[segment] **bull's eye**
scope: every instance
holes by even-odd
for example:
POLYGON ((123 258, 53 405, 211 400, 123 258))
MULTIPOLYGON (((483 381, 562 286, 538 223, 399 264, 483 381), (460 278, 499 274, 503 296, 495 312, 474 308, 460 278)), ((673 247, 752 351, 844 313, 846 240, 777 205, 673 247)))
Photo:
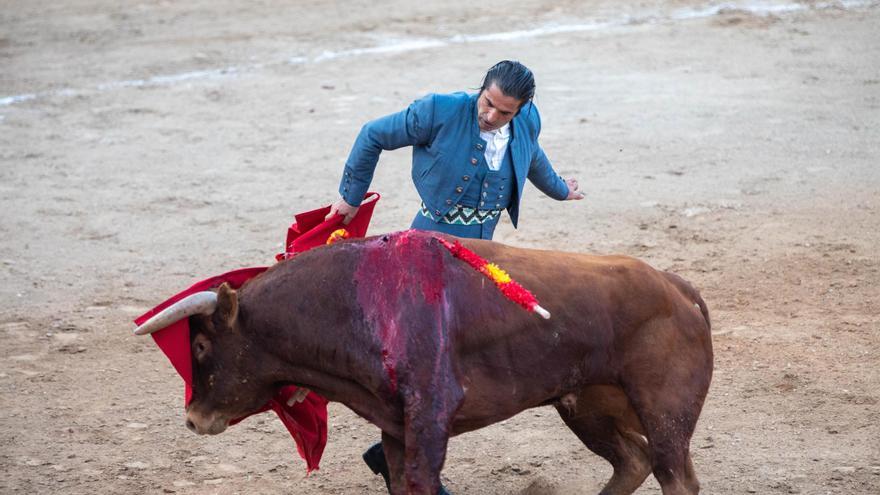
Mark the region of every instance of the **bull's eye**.
POLYGON ((201 361, 205 358, 208 353, 210 348, 210 344, 208 340, 202 335, 198 335, 194 340, 193 345, 193 354, 197 361, 201 361))

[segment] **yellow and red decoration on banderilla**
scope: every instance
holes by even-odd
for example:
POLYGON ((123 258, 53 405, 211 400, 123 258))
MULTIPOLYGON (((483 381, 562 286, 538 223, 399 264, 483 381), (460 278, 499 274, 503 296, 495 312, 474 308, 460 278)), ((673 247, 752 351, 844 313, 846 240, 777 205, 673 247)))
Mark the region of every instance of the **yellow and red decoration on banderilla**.
POLYGON ((487 261, 475 253, 462 246, 459 241, 450 242, 444 239, 439 239, 442 244, 457 258, 462 260, 494 282, 501 292, 509 299, 518 304, 528 311, 536 313, 546 319, 550 319, 550 313, 539 305, 537 299, 530 292, 515 281, 502 269, 496 265, 487 261))
POLYGON ((344 228, 340 228, 332 232, 327 239, 326 244, 329 245, 334 243, 340 240, 347 239, 350 237, 350 233, 344 228))

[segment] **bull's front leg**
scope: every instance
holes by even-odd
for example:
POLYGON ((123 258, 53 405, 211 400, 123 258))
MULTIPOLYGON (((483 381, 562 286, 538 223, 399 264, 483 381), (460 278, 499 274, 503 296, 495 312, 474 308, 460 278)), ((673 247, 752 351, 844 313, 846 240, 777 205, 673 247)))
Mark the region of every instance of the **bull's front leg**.
POLYGON ((405 471, 404 446, 401 441, 382 431, 382 446, 388 467, 390 484, 389 489, 391 494, 403 494, 407 493, 407 489, 405 471))
POLYGON ((414 380, 403 386, 400 394, 403 404, 403 421, 402 438, 383 432, 382 439, 391 480, 391 491, 393 495, 448 495, 440 482, 440 475, 444 462, 453 419, 463 400, 462 388, 449 373, 423 374, 424 380, 414 380))
MULTIPOLYGON (((386 346, 393 351, 383 357, 383 364, 388 371, 389 388, 394 391, 394 402, 402 408, 403 429, 394 432, 393 438, 383 432, 383 440, 391 481, 391 490, 394 495, 436 495, 441 492, 440 473, 444 462, 453 419, 464 399, 463 388, 457 380, 452 363, 453 355, 444 314, 439 304, 414 304, 404 301, 401 305, 398 320, 407 322, 397 333, 398 340, 386 346)), ((424 296, 420 293, 416 300, 424 296)))
POLYGON ((384 432, 382 434, 382 443, 389 469, 392 495, 430 495, 445 494, 440 481, 440 473, 444 464, 448 439, 448 428, 420 418, 414 418, 414 423, 408 416, 405 431, 405 439, 402 441, 384 432))

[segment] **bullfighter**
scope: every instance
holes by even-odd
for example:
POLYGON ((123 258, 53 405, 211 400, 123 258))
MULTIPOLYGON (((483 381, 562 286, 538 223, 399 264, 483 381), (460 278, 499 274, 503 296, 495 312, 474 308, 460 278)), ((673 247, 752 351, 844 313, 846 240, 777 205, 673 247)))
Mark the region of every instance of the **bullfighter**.
POLYGON ((526 178, 547 195, 558 200, 579 200, 584 197, 575 178, 563 179, 558 175, 538 142, 541 126, 540 115, 534 103, 535 81, 532 72, 520 62, 504 60, 490 68, 484 78, 478 93, 430 94, 415 101, 405 110, 373 120, 363 126, 348 157, 339 188, 340 199, 332 205, 329 217, 340 214, 351 220, 370 185, 382 150, 392 150, 407 146, 413 146, 412 178, 422 201, 411 228, 441 232, 461 237, 491 239, 502 211, 506 209, 513 225, 517 227, 520 202, 526 178))

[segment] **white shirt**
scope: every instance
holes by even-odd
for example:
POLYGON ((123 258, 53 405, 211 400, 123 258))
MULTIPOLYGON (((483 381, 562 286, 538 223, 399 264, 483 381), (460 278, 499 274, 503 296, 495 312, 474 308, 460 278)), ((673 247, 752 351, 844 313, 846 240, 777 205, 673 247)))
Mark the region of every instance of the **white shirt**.
POLYGON ((480 137, 487 142, 484 152, 484 156, 489 169, 493 171, 498 171, 501 167, 509 140, 510 134, 509 123, 496 130, 492 131, 480 131, 480 137))

